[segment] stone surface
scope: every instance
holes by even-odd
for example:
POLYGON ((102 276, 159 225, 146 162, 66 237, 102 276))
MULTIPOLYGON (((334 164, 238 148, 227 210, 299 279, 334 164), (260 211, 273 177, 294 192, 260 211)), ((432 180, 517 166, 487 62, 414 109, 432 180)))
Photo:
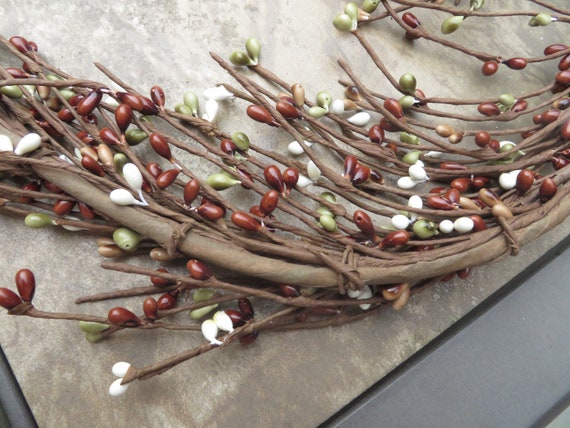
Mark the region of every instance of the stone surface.
MULTIPOLYGON (((124 396, 113 400, 107 393, 113 363, 124 360, 141 367, 175 354, 201 342, 199 336, 181 332, 129 331, 96 345, 84 341, 76 323, 17 318, 0 313, 0 341, 40 426, 119 426, 272 426, 309 427, 317 425, 390 371, 495 291, 569 232, 569 221, 524 248, 520 255, 474 271, 467 280, 444 283, 414 297, 400 313, 387 309, 363 321, 338 328, 262 335, 252 347, 233 346, 209 353, 145 382, 135 382, 124 396)), ((155 2, 144 0, 136 3, 120 2, 105 6, 95 3, 54 1, 41 9, 32 0, 0 3, 4 37, 19 34, 36 41, 47 60, 73 75, 106 81, 91 63, 97 60, 143 93, 156 83, 163 87, 172 106, 188 88, 200 93, 203 89, 230 78, 207 55, 212 50, 225 57, 233 50, 242 49, 246 39, 253 35, 263 41, 262 63, 288 82, 302 82, 310 95, 327 88, 335 97, 343 95, 337 80, 344 77, 335 60, 345 58, 369 86, 385 91, 389 88, 354 39, 333 29, 330 19, 342 9, 342 2, 289 0, 266 2, 248 0, 155 2)), ((27 230, 19 219, 1 217, 0 284, 12 286, 14 272, 25 266, 35 271, 39 287, 34 301, 38 307, 51 310, 105 314, 113 302, 75 306, 75 297, 112 288, 128 288, 142 280, 100 269, 94 240, 54 229, 27 230)), ((412 70, 423 88, 443 96, 462 96, 467 87, 473 97, 496 97, 497 91, 518 93, 536 85, 545 66, 536 66, 521 79, 515 72, 506 89, 495 79, 481 79, 478 62, 456 53, 434 56, 429 43, 417 41, 414 49, 384 23, 370 37, 395 76, 412 70)), ((457 35, 459 41, 507 56, 538 56, 549 40, 560 41, 557 28, 535 29, 499 19, 484 36, 474 28, 457 35)), ((220 123, 226 128, 248 126, 235 117, 246 104, 231 101, 224 110, 220 123)), ((424 24, 437 29, 443 15, 433 12, 420 17, 424 24)), ((252 126, 247 129, 250 138, 261 139, 265 128, 252 126)), ((280 148, 288 143, 285 139, 271 142, 280 148)), ((141 302, 125 301, 125 305, 133 308, 141 302)))

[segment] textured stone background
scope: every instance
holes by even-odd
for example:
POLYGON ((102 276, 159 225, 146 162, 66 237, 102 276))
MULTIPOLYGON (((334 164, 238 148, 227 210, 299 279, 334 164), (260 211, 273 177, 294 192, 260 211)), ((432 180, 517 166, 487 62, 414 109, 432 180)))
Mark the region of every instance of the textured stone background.
MULTIPOLYGON (((125 396, 111 400, 106 391, 113 378, 110 370, 113 363, 124 359, 140 366, 168 357, 201 341, 187 333, 130 331, 95 346, 84 341, 75 323, 20 319, 0 313, 0 341, 41 427, 147 426, 257 426, 310 427, 320 423, 406 359, 509 280, 569 232, 569 221, 525 248, 518 257, 505 259, 499 264, 477 269, 469 279, 443 284, 412 298, 409 305, 399 313, 386 309, 364 322, 332 329, 264 335, 251 347, 230 346, 186 363, 158 377, 133 384, 125 396)), ((339 98, 343 89, 335 82, 343 76, 335 61, 344 57, 369 85, 385 91, 387 87, 354 39, 333 29, 330 19, 341 10, 344 2, 323 0, 285 0, 265 3, 251 0, 152 2, 105 2, 53 1, 48 3, 22 0, 0 3, 1 31, 6 38, 18 33, 37 42, 42 53, 54 64, 73 75, 105 80, 91 63, 98 61, 143 92, 160 83, 173 106, 187 89, 201 90, 230 78, 207 56, 210 49, 226 57, 231 51, 242 48, 247 37, 256 36, 263 42, 262 63, 290 82, 303 82, 309 95, 326 88, 339 98)), ((39 286, 35 300, 39 308, 104 314, 114 302, 77 306, 73 303, 75 297, 111 288, 127 288, 139 279, 101 270, 94 240, 61 231, 25 229, 20 220, 1 217, 0 284, 12 286, 14 272, 25 266, 35 271, 39 286)), ((413 70, 423 88, 443 96, 494 96, 502 92, 521 92, 537 83, 544 67, 536 66, 524 74, 506 71, 511 78, 499 85, 499 79, 481 79, 478 63, 458 54, 435 55, 430 45, 418 40, 413 50, 389 24, 381 24, 370 37, 395 76, 413 70)), ((506 56, 537 56, 550 41, 562 41, 556 27, 533 29, 503 18, 482 32, 475 24, 456 35, 457 39, 506 56)), ((220 119, 225 129, 250 126, 237 116, 245 104, 229 103, 220 119)), ((437 29, 442 16, 432 13, 421 16, 423 24, 437 29)), ((265 128, 252 126, 246 130, 251 138, 262 138, 265 128)), ((123 302, 134 309, 141 302, 123 302)), ((270 141, 278 146, 288 141, 270 141)))

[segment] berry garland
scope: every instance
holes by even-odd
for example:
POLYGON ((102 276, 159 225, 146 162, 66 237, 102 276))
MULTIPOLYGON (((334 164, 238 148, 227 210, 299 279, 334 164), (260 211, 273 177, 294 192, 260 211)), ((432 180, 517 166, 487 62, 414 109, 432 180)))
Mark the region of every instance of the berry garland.
POLYGON ((109 259, 101 267, 149 277, 152 285, 123 291, 110 291, 77 299, 78 303, 132 296, 161 295, 143 298, 141 315, 122 307, 112 307, 106 316, 47 312, 32 305, 36 286, 34 274, 26 268, 16 272, 16 291, 0 287, 0 304, 12 315, 77 320, 88 341, 96 342, 127 328, 201 331, 207 343, 142 369, 122 362, 112 369, 118 379, 109 388, 112 395, 122 394, 131 381, 155 376, 186 360, 236 340, 250 344, 262 331, 318 328, 362 319, 387 304, 401 310, 413 293, 456 274, 464 279, 472 268, 512 253, 564 220, 570 212, 568 193, 570 150, 570 48, 563 43, 546 46, 541 54, 530 58, 500 56, 470 49, 450 40, 449 35, 463 29, 472 19, 508 16, 528 20, 529 26, 564 25, 570 21, 570 12, 536 0, 537 13, 485 10, 484 1, 470 1, 467 10, 437 2, 365 0, 361 7, 351 2, 332 20, 335 27, 354 36, 391 88, 387 90, 368 87, 346 61, 340 60, 346 97, 335 100, 328 91, 321 91, 311 100, 300 83, 286 82, 261 65, 261 41, 250 37, 243 50, 230 53, 229 62, 213 52, 211 56, 242 88, 224 84, 207 89, 203 107, 193 91, 171 109, 165 92, 157 85, 142 94, 98 63, 97 67, 123 90, 117 91, 104 84, 71 76, 43 60, 34 42, 20 36, 0 37, 0 44, 23 66, 0 68, 0 128, 7 132, 0 137, 0 213, 21 216, 30 228, 54 226, 98 236, 99 255, 109 259), (493 76, 505 68, 522 71, 536 63, 557 64, 544 78, 544 86, 526 94, 499 94, 496 99, 441 99, 420 88, 413 72, 393 76, 365 35, 376 23, 392 18, 396 30, 409 40, 425 39, 444 51, 451 48, 481 62, 482 75, 493 76), (292 139, 286 154, 268 149, 239 130, 228 132, 218 128, 215 119, 227 98, 244 105, 244 116, 292 139), (166 263, 178 260, 183 272, 138 267, 121 260, 138 256, 166 263), (439 32, 424 28, 415 13, 425 8, 447 13, 439 32), (197 159, 219 171, 208 175, 192 170, 187 159, 197 159), (195 322, 183 325, 169 321, 169 316, 188 311, 195 322), (254 310, 255 301, 271 302, 274 311, 260 317, 254 310), (192 302, 184 304, 180 296, 192 295, 192 302))

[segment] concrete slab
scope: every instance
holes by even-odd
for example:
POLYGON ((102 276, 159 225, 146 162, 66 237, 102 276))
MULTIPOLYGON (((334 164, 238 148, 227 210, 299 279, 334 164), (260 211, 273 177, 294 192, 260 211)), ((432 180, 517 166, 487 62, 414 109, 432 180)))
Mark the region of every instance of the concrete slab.
MULTIPOLYGON (((125 360, 140 366, 168 357, 201 341, 184 333, 128 332, 95 346, 84 341, 76 324, 9 317, 1 313, 0 341, 40 425, 61 427, 130 426, 255 426, 310 427, 319 424, 443 331, 570 232, 568 221, 523 249, 519 256, 476 270, 468 280, 438 285, 413 299, 401 313, 385 310, 370 319, 340 328, 265 335, 250 348, 229 347, 198 358, 156 378, 137 383, 120 399, 111 399, 107 394, 113 362, 125 360)), ((151 1, 99 3, 53 1, 43 6, 32 0, 0 3, 4 36, 22 35, 35 41, 50 61, 70 74, 100 80, 104 78, 91 64, 97 60, 142 91, 160 83, 170 100, 180 99, 187 89, 201 90, 230 78, 207 56, 210 50, 226 56, 253 35, 263 41, 262 63, 291 83, 302 82, 310 94, 326 88, 339 97, 343 89, 335 82, 343 76, 335 61, 343 57, 364 76, 365 81, 386 90, 356 41, 332 28, 331 18, 342 9, 344 2, 288 0, 267 3, 250 0, 177 1, 160 4, 151 1)), ((0 254, 0 284, 12 285, 14 272, 25 266, 35 271, 39 286, 35 299, 38 307, 53 310, 107 313, 109 302, 77 307, 73 302, 75 297, 111 288, 125 288, 140 283, 140 279, 101 270, 94 241, 67 232, 25 229, 20 220, 1 217, 0 229, 3 245, 0 254)), ((466 72, 465 57, 451 54, 445 58, 435 57, 428 44, 417 43, 418 57, 412 61, 409 45, 386 29, 378 29, 371 38, 396 76, 412 67, 423 87, 448 96, 461 95, 467 86, 477 94, 497 95, 497 91, 522 91, 539 80, 540 66, 523 81, 513 79, 506 90, 480 78, 477 66, 466 72)), ((477 33, 477 42, 505 55, 515 49, 518 55, 532 56, 550 42, 565 39, 557 28, 533 29, 513 25, 501 20, 490 34, 477 33)), ((245 105, 228 105, 221 119, 224 127, 246 126, 231 116, 245 105)), ((441 16, 433 13, 421 17, 423 24, 438 27, 441 16)), ((262 138, 262 127, 248 129, 249 137, 262 138)), ((457 36, 468 43, 474 32, 457 36)))

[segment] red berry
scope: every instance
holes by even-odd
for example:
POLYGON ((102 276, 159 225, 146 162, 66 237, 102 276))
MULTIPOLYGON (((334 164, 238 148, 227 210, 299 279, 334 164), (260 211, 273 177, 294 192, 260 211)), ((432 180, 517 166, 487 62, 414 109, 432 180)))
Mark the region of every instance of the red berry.
POLYGON ((97 91, 92 91, 79 102, 76 108, 77 113, 81 116, 86 116, 93 112, 93 111, 99 104, 102 98, 102 93, 97 91))
POLYGON ((64 216, 68 214, 72 210, 75 205, 75 201, 59 200, 54 203, 53 210, 54 213, 59 216, 64 216))
POLYGON ((192 179, 186 183, 183 194, 184 202, 186 205, 190 206, 194 200, 198 197, 200 189, 200 182, 196 179, 192 179))
POLYGON ((477 146, 482 147, 486 147, 488 144, 491 138, 489 133, 485 131, 481 131, 476 133, 474 139, 477 146))
POLYGON ((20 269, 16 274, 15 278, 15 282, 19 293, 23 301, 27 302, 31 302, 33 298, 35 292, 36 284, 34 275, 32 271, 28 269, 20 269))
MULTIPOLYGON (((151 276, 150 279, 152 284, 156 287, 160 288, 164 288, 175 284, 175 282, 171 280, 167 279, 157 276, 151 276)), ((155 270, 158 272, 165 273, 169 273, 167 272, 169 271, 164 268, 159 268, 155 270)))
POLYGON ((499 63, 498 62, 494 60, 490 60, 485 62, 482 67, 482 72, 485 76, 489 76, 495 74, 497 71, 499 67, 499 63))
POLYGON ((238 300, 238 305, 239 309, 244 315, 246 319, 250 319, 253 318, 254 314, 254 310, 252 305, 249 299, 247 298, 241 298, 239 299, 238 300))
POLYGON ((116 95, 120 102, 128 105, 132 109, 140 112, 144 108, 144 104, 141 96, 136 95, 125 92, 117 92, 116 95))
POLYGON ((405 12, 402 16, 402 20, 410 27, 415 29, 416 28, 421 25, 421 24, 418 18, 413 14, 409 12, 405 12))
POLYGON ((376 232, 371 218, 367 213, 361 210, 356 210, 353 215, 353 220, 356 226, 365 234, 370 237, 376 236, 376 232))
POLYGON ((380 244, 380 248, 393 247, 404 245, 409 241, 409 233, 405 230, 401 230, 392 232, 384 237, 380 244))
POLYGON ((279 200, 279 193, 275 190, 269 190, 263 196, 259 205, 260 210, 264 213, 265 216, 270 215, 276 208, 278 204, 279 200))
POLYGON ((283 177, 279 168, 275 165, 268 165, 264 170, 264 176, 267 183, 270 187, 274 189, 283 194, 284 190, 284 186, 283 177))
POLYGON ((121 142, 119 138, 113 130, 109 128, 105 127, 106 128, 102 128, 99 132, 99 137, 106 143, 112 145, 119 145, 121 142))
POLYGON ((157 316, 158 308, 158 302, 152 297, 148 297, 143 303, 143 311, 145 315, 146 318, 152 321, 156 320, 157 316))
POLYGON ((242 229, 250 231, 258 231, 262 229, 261 224, 248 214, 243 212, 236 211, 232 213, 231 218, 232 222, 237 226, 242 229))
POLYGON ((375 124, 370 128, 368 132, 368 136, 371 142, 379 144, 384 141, 385 137, 384 131, 380 125, 379 124, 375 124))
POLYGON ((215 221, 224 217, 225 213, 225 209, 217 205, 210 202, 205 202, 196 208, 196 212, 203 218, 211 221, 215 221))
POLYGON ((483 103, 479 104, 478 109, 479 113, 485 116, 494 116, 500 114, 501 112, 499 108, 496 104, 492 103, 483 103))
POLYGON ((527 60, 525 58, 521 58, 517 57, 518 58, 513 58, 503 61, 504 64, 508 67, 515 70, 520 70, 525 68, 527 64, 527 60))
POLYGON ((205 280, 213 276, 210 270, 204 263, 196 259, 192 259, 187 262, 186 267, 192 278, 199 280, 205 280))
POLYGON ((166 310, 171 309, 175 306, 176 302, 176 298, 170 293, 166 293, 159 297, 159 298, 157 302, 158 309, 161 310, 166 310))
POLYGON ((246 112, 248 116, 254 120, 262 123, 271 124, 276 124, 271 114, 265 107, 258 105, 252 104, 247 107, 246 112))
POLYGON ((344 160, 343 171, 343 175, 346 179, 351 180, 353 179, 355 170, 358 163, 356 156, 352 155, 347 155, 344 160))
POLYGON ((151 133, 149 136, 149 141, 154 151, 159 155, 167 160, 171 160, 172 156, 168 143, 165 137, 160 134, 156 133, 151 133))
POLYGON ((22 299, 18 295, 8 288, 0 287, 0 306, 4 307, 5 309, 10 310, 22 303, 22 299))
POLYGON ((118 325, 128 327, 134 327, 140 325, 140 319, 132 312, 122 307, 116 307, 111 309, 108 313, 108 319, 110 323, 114 325, 118 325))
POLYGON ((544 203, 550 199, 556 194, 557 190, 557 185, 555 181, 551 178, 544 178, 540 186, 539 191, 539 197, 540 201, 544 203))
POLYGON ((154 103, 161 109, 163 109, 165 104, 165 94, 161 87, 159 86, 153 86, 150 91, 151 98, 154 103))
POLYGON ((160 174, 156 179, 156 185, 161 189, 165 189, 171 185, 176 179, 181 171, 177 168, 173 168, 165 171, 160 174))
POLYGON ((115 117, 115 121, 120 131, 124 133, 132 121, 133 115, 132 109, 130 105, 125 103, 120 103, 116 108, 114 113, 115 117))

